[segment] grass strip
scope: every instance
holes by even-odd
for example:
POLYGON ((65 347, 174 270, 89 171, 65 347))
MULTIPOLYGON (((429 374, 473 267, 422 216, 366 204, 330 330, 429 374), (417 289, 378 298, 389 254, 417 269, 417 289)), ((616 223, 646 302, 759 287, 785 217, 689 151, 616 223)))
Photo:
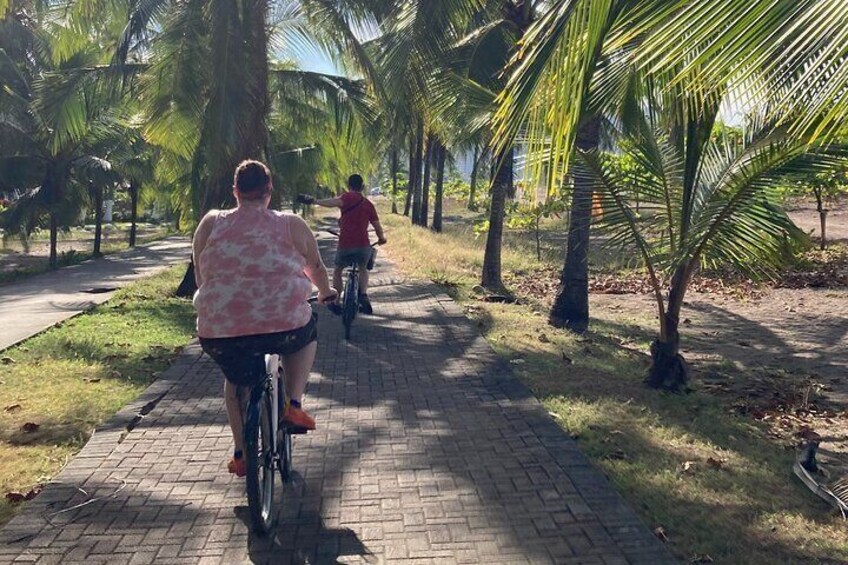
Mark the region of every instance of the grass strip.
POLYGON ((82 448, 95 428, 134 398, 152 382, 158 373, 165 369, 194 334, 195 318, 191 302, 172 296, 185 271, 185 266, 175 266, 159 274, 118 290, 111 300, 90 311, 66 321, 0 354, 0 483, 0 526, 8 521, 19 507, 6 501, 6 492, 26 493, 56 474, 69 459, 82 448))

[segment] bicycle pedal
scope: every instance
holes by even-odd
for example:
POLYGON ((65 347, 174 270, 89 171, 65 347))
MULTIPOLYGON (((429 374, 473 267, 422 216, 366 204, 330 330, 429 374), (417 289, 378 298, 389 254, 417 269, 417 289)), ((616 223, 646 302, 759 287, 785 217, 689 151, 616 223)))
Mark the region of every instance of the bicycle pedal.
POLYGON ((308 433, 308 429, 300 426, 296 426, 288 423, 282 423, 281 430, 294 435, 302 435, 308 433))

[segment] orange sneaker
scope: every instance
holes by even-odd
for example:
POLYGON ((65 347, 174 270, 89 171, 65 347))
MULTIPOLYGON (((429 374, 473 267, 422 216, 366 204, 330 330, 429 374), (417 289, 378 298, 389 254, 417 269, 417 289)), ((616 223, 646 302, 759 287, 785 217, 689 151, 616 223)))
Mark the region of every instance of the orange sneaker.
POLYGON ((229 472, 236 475, 238 477, 244 477, 246 474, 246 463, 243 457, 235 458, 237 457, 232 457, 228 463, 227 467, 229 472))
POLYGON ((283 418, 286 422, 295 426, 304 428, 308 430, 315 430, 315 420, 301 408, 299 408, 289 405, 287 410, 283 418))

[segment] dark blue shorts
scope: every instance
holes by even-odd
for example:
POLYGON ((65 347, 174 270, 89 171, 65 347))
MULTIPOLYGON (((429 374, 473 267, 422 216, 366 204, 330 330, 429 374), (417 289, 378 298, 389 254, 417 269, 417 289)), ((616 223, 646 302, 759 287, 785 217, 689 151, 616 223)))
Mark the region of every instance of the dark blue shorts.
POLYGON ((369 263, 373 252, 373 247, 369 246, 367 247, 361 247, 345 249, 337 249, 334 265, 337 267, 342 268, 355 264, 364 267, 369 263))
POLYGON ((317 316, 314 312, 306 326, 290 331, 223 338, 200 338, 201 347, 220 367, 228 381, 239 386, 254 386, 265 376, 265 354, 292 355, 317 340, 317 316))

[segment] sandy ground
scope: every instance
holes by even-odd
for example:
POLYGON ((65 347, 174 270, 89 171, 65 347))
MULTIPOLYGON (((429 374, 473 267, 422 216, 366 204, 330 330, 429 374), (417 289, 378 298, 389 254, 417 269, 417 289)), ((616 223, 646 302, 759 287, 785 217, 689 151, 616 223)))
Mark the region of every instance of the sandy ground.
MULTIPOLYGON (((716 387, 745 401, 770 403, 775 390, 795 387, 802 397, 808 390, 811 399, 826 408, 824 416, 811 417, 806 423, 823 437, 822 452, 848 462, 848 324, 848 288, 826 289, 769 289, 760 297, 743 300, 727 296, 693 292, 689 293, 682 315, 682 347, 685 358, 692 363, 699 386, 716 387), (729 364, 744 372, 746 379, 735 379, 721 369, 729 364)), ((654 327, 657 306, 650 295, 622 295, 592 294, 591 299, 592 314, 610 323, 628 324, 640 322, 641 326, 654 327)), ((833 206, 828 218, 828 240, 848 241, 848 205, 833 206)), ((814 206, 796 207, 790 214, 799 226, 818 237, 819 219, 814 206)))

